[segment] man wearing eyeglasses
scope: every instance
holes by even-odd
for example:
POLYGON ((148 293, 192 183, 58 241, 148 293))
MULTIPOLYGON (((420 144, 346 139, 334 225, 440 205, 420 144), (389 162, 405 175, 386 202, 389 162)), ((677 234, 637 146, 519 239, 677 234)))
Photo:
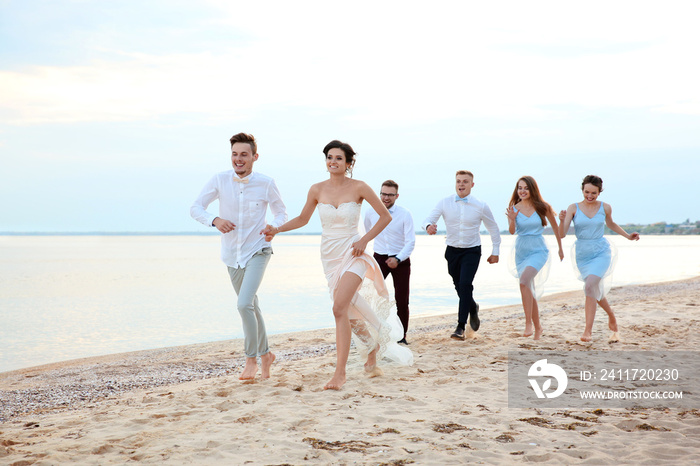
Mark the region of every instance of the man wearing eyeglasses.
MULTIPOLYGON (((408 345, 406 335, 409 320, 410 256, 415 246, 415 235, 413 219, 411 213, 406 209, 394 204, 399 197, 398 190, 398 184, 392 180, 387 180, 381 185, 380 196, 381 200, 392 215, 392 222, 373 240, 374 256, 381 268, 384 278, 391 274, 393 279, 397 314, 403 326, 404 332, 403 338, 397 342, 408 345)), ((366 231, 370 230, 378 220, 379 216, 371 207, 367 212, 364 219, 364 226, 366 231)))

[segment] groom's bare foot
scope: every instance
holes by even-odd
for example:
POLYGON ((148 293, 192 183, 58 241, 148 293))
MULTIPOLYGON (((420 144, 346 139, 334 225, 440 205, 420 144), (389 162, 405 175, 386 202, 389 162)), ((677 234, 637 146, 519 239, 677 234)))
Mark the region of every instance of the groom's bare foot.
POLYGON ((272 352, 269 352, 261 356, 261 362, 262 366, 261 370, 262 374, 261 377, 264 379, 270 378, 270 368, 274 361, 275 361, 276 357, 272 352))
POLYGON ((251 358, 247 357, 245 366, 243 371, 239 377, 239 380, 246 381, 254 381, 257 370, 257 363, 256 358, 251 358))
POLYGON ((333 378, 324 386, 324 390, 340 390, 346 381, 346 377, 345 374, 334 374, 333 378))

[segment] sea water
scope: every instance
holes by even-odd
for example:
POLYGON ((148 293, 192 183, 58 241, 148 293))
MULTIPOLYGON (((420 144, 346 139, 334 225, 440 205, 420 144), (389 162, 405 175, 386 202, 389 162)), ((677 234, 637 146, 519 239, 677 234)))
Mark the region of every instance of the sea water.
MULTIPOLYGON (((239 338, 243 336, 234 293, 225 267, 219 259, 219 237, 210 235, 134 236, 0 236, 0 372, 70 359, 131 351, 239 338)), ((273 334, 334 327, 330 297, 319 257, 320 235, 281 235, 274 240, 274 252, 258 295, 268 331, 273 334)), ((644 236, 639 242, 630 242, 618 236, 608 236, 618 247, 619 257, 613 280, 614 286, 667 281, 700 275, 700 236, 644 236)), ((410 307, 412 317, 456 313, 457 297, 444 260, 444 236, 419 235, 412 260, 410 307)), ((521 302, 516 278, 508 273, 508 256, 516 238, 504 234, 499 264, 485 263, 491 249, 490 238, 484 235, 482 261, 474 283, 475 296, 482 309, 521 302)), ((544 295, 581 288, 581 283, 576 280, 568 257, 574 237, 564 239, 565 261, 552 264, 544 295)), ((546 242, 553 250, 556 244, 553 236, 547 236, 546 242)), ((488 322, 488 312, 481 312, 482 320, 488 322)), ((390 277, 387 286, 393 294, 390 277)))

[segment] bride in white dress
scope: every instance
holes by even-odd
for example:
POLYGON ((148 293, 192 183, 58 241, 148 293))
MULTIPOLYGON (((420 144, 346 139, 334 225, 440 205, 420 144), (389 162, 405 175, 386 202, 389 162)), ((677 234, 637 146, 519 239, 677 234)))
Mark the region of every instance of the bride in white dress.
POLYGON ((333 310, 336 326, 336 338, 337 358, 335 373, 324 389, 340 389, 346 381, 346 368, 352 335, 361 354, 366 357, 365 370, 371 378, 381 374, 376 361, 386 358, 410 366, 413 362, 413 356, 410 350, 395 343, 403 337, 403 328, 391 301, 379 266, 373 257, 365 252, 367 244, 381 232, 391 221, 391 216, 376 194, 366 183, 348 177, 355 162, 355 153, 349 144, 333 140, 324 149, 329 179, 313 185, 309 191, 306 203, 300 215, 277 228, 268 225, 264 231, 269 242, 277 233, 297 229, 307 224, 317 205, 322 225, 321 258, 333 302, 333 310), (363 236, 358 233, 361 205, 365 199, 379 215, 379 219, 373 228, 363 236))

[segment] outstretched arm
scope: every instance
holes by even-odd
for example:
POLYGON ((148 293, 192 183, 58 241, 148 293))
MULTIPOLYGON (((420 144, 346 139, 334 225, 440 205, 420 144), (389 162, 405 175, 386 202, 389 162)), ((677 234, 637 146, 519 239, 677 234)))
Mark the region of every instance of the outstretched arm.
POLYGON ((638 232, 634 232, 629 234, 621 227, 613 221, 611 211, 611 205, 604 203, 604 209, 606 216, 606 226, 611 230, 619 234, 629 240, 633 241, 639 240, 640 236, 638 232))
POLYGON ((564 255, 562 247, 561 237, 554 210, 549 204, 546 217, 549 221, 558 244, 558 254, 560 258, 560 261, 564 259, 564 255))
POLYGON ((277 227, 268 224, 265 229, 261 233, 265 235, 265 241, 271 241, 277 233, 294 230, 305 226, 309 221, 318 202, 318 189, 317 185, 312 185, 307 196, 307 200, 300 214, 300 215, 277 227))
POLYGON ((490 264, 498 263, 501 239, 498 225, 494 218, 492 213, 488 205, 485 205, 482 213, 482 221, 486 227, 491 237, 492 243, 492 254, 487 258, 487 262, 490 264))
POLYGON ((435 235, 437 232, 437 222, 441 215, 443 217, 442 202, 441 200, 430 213, 428 217, 423 221, 422 228, 426 230, 429 235, 435 235))

